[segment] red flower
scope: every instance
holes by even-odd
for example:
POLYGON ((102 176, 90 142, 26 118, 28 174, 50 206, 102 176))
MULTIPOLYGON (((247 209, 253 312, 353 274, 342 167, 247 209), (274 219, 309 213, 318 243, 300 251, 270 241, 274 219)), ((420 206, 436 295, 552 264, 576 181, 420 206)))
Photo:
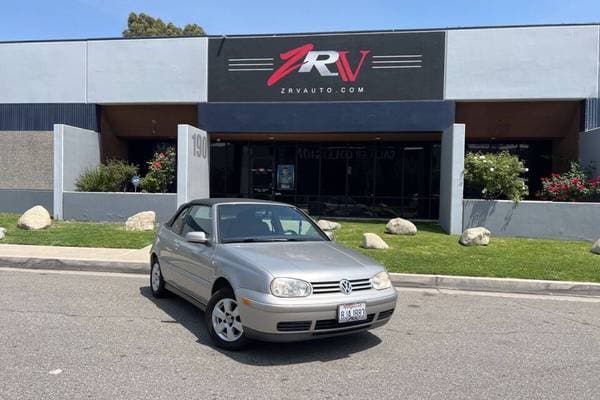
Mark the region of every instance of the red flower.
POLYGON ((157 161, 153 163, 153 167, 157 169, 160 169, 161 167, 161 162, 159 161, 157 161))
POLYGON ((571 183, 574 185, 576 185, 580 183, 580 180, 577 178, 573 178, 572 180, 571 178, 571 183))

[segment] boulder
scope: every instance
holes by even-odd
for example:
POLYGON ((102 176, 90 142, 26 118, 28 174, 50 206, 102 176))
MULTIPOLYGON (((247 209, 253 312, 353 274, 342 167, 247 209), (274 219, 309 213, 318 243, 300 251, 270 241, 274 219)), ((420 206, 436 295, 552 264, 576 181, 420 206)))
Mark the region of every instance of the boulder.
POLYGON ((364 233, 362 237, 362 243, 361 247, 368 249, 388 249, 389 247, 385 241, 375 233, 364 233))
POLYGON ((342 225, 336 222, 325 220, 319 220, 317 223, 320 228, 325 231, 333 231, 341 229, 342 225))
POLYGON ((598 239, 593 245, 591 251, 596 254, 600 254, 600 239, 598 239))
POLYGON ((0 228, 0 240, 4 239, 5 238, 6 230, 5 228, 1 227, 0 228))
POLYGON ((136 214, 128 218, 125 225, 127 231, 147 231, 155 229, 155 223, 156 217, 154 211, 145 211, 136 214))
POLYGON ((483 227, 477 227, 471 228, 465 230, 462 234, 459 241, 462 245, 469 246, 485 246, 489 244, 491 234, 489 230, 483 227))
POLYGON ((43 229, 49 227, 52 223, 50 215, 46 209, 42 206, 38 205, 30 209, 25 212, 19 219, 17 223, 18 227, 22 229, 32 230, 36 230, 43 229))
POLYGON ((400 218, 395 218, 390 220, 386 225, 386 230, 385 228, 386 233, 394 234, 399 235, 415 235, 417 232, 417 227, 411 222, 407 220, 400 218))

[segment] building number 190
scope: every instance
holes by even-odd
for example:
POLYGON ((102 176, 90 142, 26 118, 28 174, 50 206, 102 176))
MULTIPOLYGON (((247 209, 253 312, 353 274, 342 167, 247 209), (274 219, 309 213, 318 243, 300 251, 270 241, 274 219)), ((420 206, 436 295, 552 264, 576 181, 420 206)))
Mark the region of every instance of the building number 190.
POLYGON ((207 158, 208 154, 208 139, 207 135, 195 134, 192 135, 193 145, 193 156, 201 158, 207 158))

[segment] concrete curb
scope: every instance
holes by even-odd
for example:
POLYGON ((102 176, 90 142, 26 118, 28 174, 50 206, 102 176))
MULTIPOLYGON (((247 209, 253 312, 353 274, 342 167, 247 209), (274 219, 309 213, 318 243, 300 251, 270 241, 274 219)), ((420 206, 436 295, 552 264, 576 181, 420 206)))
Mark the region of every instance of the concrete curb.
MULTIPOLYGON (((589 296, 600 297, 600 283, 559 281, 516 279, 434 275, 409 274, 389 273, 394 287, 446 289, 473 291, 558 295, 581 296, 589 296)), ((67 258, 19 257, 14 256, 10 257, 0 257, 0 268, 46 269, 124 273, 149 274, 149 263, 145 263, 126 261, 115 261, 67 258)))
POLYGON ((431 288, 448 289, 472 291, 479 291, 554 295, 587 296, 600 297, 600 284, 588 282, 557 281, 499 278, 470 277, 460 276, 431 275, 389 273, 394 287, 431 288))
POLYGON ((30 269, 44 269, 67 270, 83 271, 128 273, 149 274, 150 269, 148 263, 121 261, 111 261, 101 260, 79 259, 39 258, 34 257, 0 257, 0 268, 4 267, 30 269))

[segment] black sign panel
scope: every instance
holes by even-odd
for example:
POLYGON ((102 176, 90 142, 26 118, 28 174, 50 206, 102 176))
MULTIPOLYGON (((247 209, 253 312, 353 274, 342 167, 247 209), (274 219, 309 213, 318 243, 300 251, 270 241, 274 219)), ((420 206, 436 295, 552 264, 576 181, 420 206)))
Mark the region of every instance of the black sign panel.
POLYGON ((441 100, 443 96, 445 39, 444 32, 428 32, 371 33, 266 37, 211 38, 209 44, 208 102, 327 101, 428 100, 441 100))

